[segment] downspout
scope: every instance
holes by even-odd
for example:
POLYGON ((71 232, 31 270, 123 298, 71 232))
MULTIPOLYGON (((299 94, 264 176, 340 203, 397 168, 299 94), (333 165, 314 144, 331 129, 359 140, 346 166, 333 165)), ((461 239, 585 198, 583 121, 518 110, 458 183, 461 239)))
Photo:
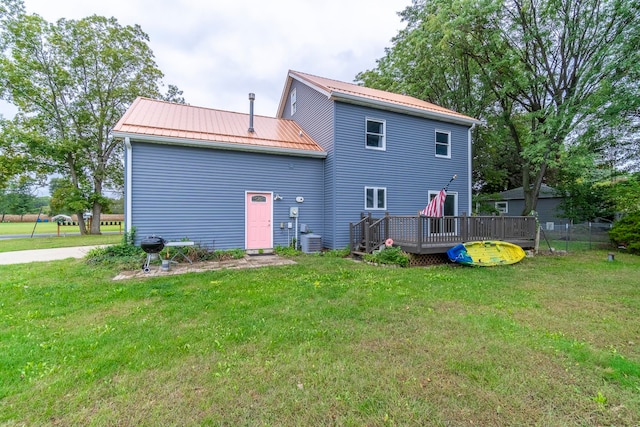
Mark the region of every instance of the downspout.
POLYGON ((468 130, 468 191, 468 198, 469 196, 468 202, 469 212, 467 212, 467 215, 471 216, 473 212, 472 189, 472 131, 475 126, 475 122, 468 130))
POLYGON ((129 137, 125 137, 124 141, 126 149, 125 164, 125 232, 130 233, 132 229, 132 204, 132 148, 129 137))

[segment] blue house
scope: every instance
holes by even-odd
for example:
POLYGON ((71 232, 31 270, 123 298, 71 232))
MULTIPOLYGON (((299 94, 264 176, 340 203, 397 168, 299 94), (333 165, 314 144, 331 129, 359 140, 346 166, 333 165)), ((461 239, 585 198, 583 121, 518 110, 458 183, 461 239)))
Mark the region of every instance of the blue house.
POLYGON ((113 135, 125 141, 125 220, 128 231, 135 227, 138 239, 154 233, 172 241, 186 238, 217 249, 239 248, 254 250, 285 246, 306 230, 320 236, 325 248, 345 248, 349 243, 349 223, 358 221, 362 213, 401 215, 416 215, 455 174, 457 178, 449 186, 444 215, 453 216, 471 212, 471 128, 478 122, 474 119, 418 99, 297 72, 291 70, 287 76, 276 118, 254 116, 252 103, 248 115, 141 98, 136 100, 114 128, 113 135))

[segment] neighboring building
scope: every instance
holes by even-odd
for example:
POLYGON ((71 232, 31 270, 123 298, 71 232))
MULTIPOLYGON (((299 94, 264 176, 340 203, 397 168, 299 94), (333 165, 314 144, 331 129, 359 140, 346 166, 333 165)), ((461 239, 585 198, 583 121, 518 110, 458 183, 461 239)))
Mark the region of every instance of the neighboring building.
POLYGON ((414 98, 291 71, 287 77, 276 119, 138 98, 114 128, 113 135, 125 140, 125 218, 128 230, 135 226, 138 240, 152 233, 171 240, 188 239, 217 248, 268 249, 278 245, 286 246, 304 225, 322 238, 323 247, 343 248, 349 244, 349 223, 358 221, 362 212, 375 214, 414 215, 456 174, 458 178, 449 186, 444 215, 458 215, 471 212, 471 127, 478 122, 474 119, 414 98))
MULTIPOLYGON (((569 221, 563 215, 560 206, 564 198, 557 190, 542 183, 540 190, 536 210, 540 224, 545 227, 547 223, 560 223, 564 224, 569 221)), ((510 216, 522 216, 525 203, 523 187, 519 187, 514 189, 501 192, 498 199, 488 201, 501 215, 510 216)))

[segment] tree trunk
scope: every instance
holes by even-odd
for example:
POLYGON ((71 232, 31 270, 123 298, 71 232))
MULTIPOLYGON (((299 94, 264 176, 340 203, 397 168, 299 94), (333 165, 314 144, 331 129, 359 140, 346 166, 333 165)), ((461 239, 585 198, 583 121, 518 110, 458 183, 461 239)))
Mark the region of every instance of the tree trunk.
POLYGON ((87 235, 87 230, 83 215, 83 212, 76 212, 76 214, 78 221, 79 230, 81 235, 87 235))
POLYGON ((92 216, 91 229, 90 234, 94 235, 101 235, 101 229, 100 225, 101 219, 101 209, 102 207, 100 203, 94 202, 92 209, 92 216))

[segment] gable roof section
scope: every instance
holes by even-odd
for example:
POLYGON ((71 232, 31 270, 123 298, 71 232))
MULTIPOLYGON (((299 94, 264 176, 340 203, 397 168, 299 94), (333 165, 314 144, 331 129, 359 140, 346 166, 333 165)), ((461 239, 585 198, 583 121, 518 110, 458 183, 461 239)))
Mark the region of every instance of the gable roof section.
POLYGON ((333 100, 387 110, 470 126, 481 122, 476 119, 413 97, 338 81, 290 70, 287 79, 278 110, 277 117, 282 117, 287 101, 287 96, 293 79, 297 80, 323 94, 333 100))
POLYGON ((254 115, 254 132, 249 132, 249 115, 167 102, 139 97, 133 103, 112 130, 112 136, 162 144, 194 146, 222 149, 259 152, 310 157, 326 157, 326 152, 293 121, 254 115))

